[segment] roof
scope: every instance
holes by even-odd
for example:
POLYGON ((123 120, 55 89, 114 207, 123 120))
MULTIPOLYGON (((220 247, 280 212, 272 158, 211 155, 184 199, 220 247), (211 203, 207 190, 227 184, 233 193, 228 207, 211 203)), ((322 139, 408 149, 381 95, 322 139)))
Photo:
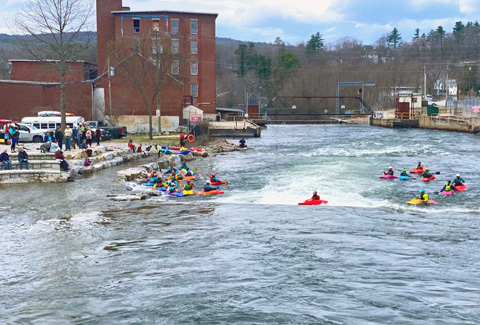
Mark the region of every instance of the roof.
POLYGON ((206 15, 218 17, 218 13, 210 13, 194 12, 178 11, 174 11, 158 10, 156 11, 113 11, 110 13, 114 14, 133 15, 137 15, 158 14, 164 14, 162 15, 169 14, 179 14, 200 15, 206 15))
POLYGON ((233 112, 244 113, 244 110, 240 109, 230 108, 221 108, 217 107, 216 109, 217 111, 228 112, 233 112))
MULTIPOLYGON (((36 62, 40 63, 51 62, 56 62, 60 60, 53 60, 49 59, 45 60, 41 60, 23 59, 10 59, 7 61, 12 62, 36 62)), ((70 61, 66 61, 66 62, 71 63, 79 63, 95 65, 97 64, 92 63, 82 60, 74 60, 76 61, 71 60, 70 61)))

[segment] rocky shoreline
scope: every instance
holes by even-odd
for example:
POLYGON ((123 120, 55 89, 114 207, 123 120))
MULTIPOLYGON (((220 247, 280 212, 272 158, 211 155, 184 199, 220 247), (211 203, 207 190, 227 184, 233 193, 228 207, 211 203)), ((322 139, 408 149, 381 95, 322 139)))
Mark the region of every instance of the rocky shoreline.
MULTIPOLYGON (((110 142, 102 142, 100 146, 92 147, 92 156, 88 157, 87 153, 83 150, 79 149, 64 152, 65 160, 68 162, 70 170, 67 172, 60 171, 59 162, 54 158, 54 154, 44 153, 40 152, 40 144, 29 143, 20 145, 33 157, 42 156, 42 161, 43 165, 29 170, 0 170, 0 184, 17 183, 50 183, 72 181, 80 175, 91 174, 104 169, 120 165, 131 161, 149 158, 156 158, 156 162, 142 166, 142 168, 131 168, 119 173, 124 176, 117 176, 129 181, 140 176, 138 170, 145 170, 144 179, 149 175, 145 174, 156 166, 164 169, 173 164, 178 166, 181 161, 180 154, 175 154, 169 155, 163 154, 158 158, 154 147, 149 151, 143 151, 140 153, 134 153, 125 145, 119 148, 118 143, 110 142), (85 166, 85 160, 90 160, 90 166, 85 166)), ((202 151, 193 151, 182 156, 186 161, 190 161, 198 157, 214 157, 217 153, 229 152, 237 150, 244 150, 224 140, 214 140, 206 146, 201 146, 202 151)), ((15 160, 16 155, 14 152, 11 156, 11 160, 15 160)))

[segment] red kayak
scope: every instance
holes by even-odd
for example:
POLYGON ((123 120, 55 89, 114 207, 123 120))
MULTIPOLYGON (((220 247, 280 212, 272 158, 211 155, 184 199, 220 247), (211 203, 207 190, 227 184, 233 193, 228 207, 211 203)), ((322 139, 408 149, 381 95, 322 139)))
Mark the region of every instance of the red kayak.
POLYGON ((433 174, 431 177, 427 178, 428 177, 423 177, 421 180, 425 182, 426 182, 436 179, 436 178, 433 174))
POLYGON ((196 195, 212 195, 223 194, 224 192, 225 191, 214 190, 213 191, 203 192, 205 191, 197 192, 196 195))
POLYGON ((316 205, 327 204, 328 202, 329 201, 319 200, 308 199, 305 201, 297 204, 300 205, 316 205))
POLYGON ((466 191, 467 189, 466 185, 463 185, 459 186, 455 186, 455 191, 466 191))
POLYGON ((424 173, 424 170, 422 169, 420 169, 416 168, 418 169, 413 169, 409 172, 412 173, 424 173))
POLYGON ((227 181, 221 181, 217 182, 211 182, 209 183, 213 186, 223 185, 227 185, 230 183, 227 181))

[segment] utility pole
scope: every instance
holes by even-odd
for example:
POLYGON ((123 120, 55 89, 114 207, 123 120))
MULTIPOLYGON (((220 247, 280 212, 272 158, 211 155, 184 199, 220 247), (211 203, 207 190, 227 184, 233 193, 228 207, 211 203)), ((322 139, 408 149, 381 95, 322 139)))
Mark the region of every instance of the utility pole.
POLYGON ((424 100, 426 99, 427 91, 427 80, 426 75, 427 77, 426 70, 426 64, 424 64, 424 86, 423 84, 424 92, 424 97, 423 95, 424 100))
POLYGON ((108 78, 109 97, 109 117, 111 121, 112 119, 112 102, 111 85, 111 78, 113 75, 113 71, 111 66, 110 65, 110 59, 109 57, 107 58, 108 78))
POLYGON ((159 31, 157 29, 155 32, 156 54, 156 105, 158 120, 158 131, 161 136, 161 103, 160 92, 161 94, 160 87, 161 78, 160 73, 160 47, 158 35, 159 31))

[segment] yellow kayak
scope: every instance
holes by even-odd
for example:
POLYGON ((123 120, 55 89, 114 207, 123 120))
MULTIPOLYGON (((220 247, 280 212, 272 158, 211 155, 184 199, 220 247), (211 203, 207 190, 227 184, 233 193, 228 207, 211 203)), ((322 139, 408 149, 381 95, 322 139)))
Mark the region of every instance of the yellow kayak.
POLYGON ((192 190, 184 190, 183 193, 185 195, 194 195, 194 191, 192 190))
MULTIPOLYGON (((407 204, 412 205, 420 205, 425 204, 425 201, 423 200, 421 200, 417 198, 407 202, 407 204)), ((432 200, 430 200, 429 199, 428 204, 436 204, 438 203, 432 200)))

